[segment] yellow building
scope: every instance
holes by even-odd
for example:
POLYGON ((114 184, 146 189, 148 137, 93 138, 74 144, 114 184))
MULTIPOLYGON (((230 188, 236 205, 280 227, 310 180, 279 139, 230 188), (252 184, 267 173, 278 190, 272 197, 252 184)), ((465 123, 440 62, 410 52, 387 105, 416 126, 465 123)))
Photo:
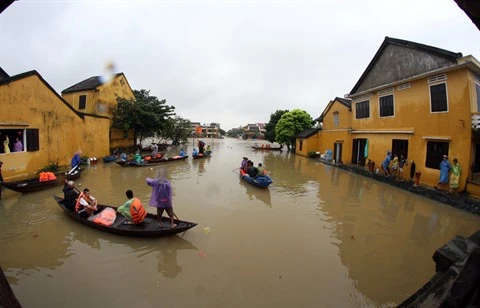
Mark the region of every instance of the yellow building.
POLYGON ((351 100, 337 97, 335 99, 329 102, 319 118, 315 120, 322 124, 322 128, 320 134, 318 150, 324 154, 327 150, 332 151, 332 159, 337 163, 349 163, 351 160, 351 131, 352 127, 351 106, 351 100))
POLYGON ((108 154, 109 150, 108 146, 109 142, 108 130, 110 121, 108 117, 100 116, 94 116, 78 113, 47 83, 37 71, 31 71, 16 75, 10 76, 0 68, 0 160, 4 163, 2 168, 3 176, 7 179, 26 176, 30 175, 49 164, 54 163, 63 166, 70 165, 71 158, 78 149, 83 150, 84 155, 99 157, 108 154))
MULTIPOLYGON (((76 110, 81 113, 105 116, 112 118, 117 104, 117 98, 134 99, 134 94, 124 74, 119 73, 112 76, 111 80, 107 80, 101 76, 94 76, 80 82, 62 91, 62 97, 76 110)), ((110 134, 110 148, 125 148, 134 146, 132 130, 128 131, 111 127, 110 134)))
MULTIPOLYGON (((403 40, 386 37, 384 41, 366 69, 347 97, 352 98, 351 161, 344 162, 364 165, 365 146, 368 142, 368 158, 379 164, 384 160, 387 150, 391 150, 393 155, 402 155, 411 162, 415 162, 416 170, 421 172, 421 183, 433 186, 439 181, 439 165, 444 154, 448 155, 450 162, 456 157, 463 168, 459 191, 466 189, 476 195, 480 195, 480 190, 475 184, 471 184, 473 176, 470 166, 474 166, 473 172, 480 172, 480 138, 476 137, 472 128, 480 111, 480 64, 474 57, 452 52, 434 47, 403 40)), ((409 173, 410 169, 407 165, 405 173, 409 173)))
POLYGON ((317 152, 319 147, 318 147, 320 136, 318 129, 307 129, 295 135, 296 141, 295 153, 304 156, 308 156, 309 152, 317 152))

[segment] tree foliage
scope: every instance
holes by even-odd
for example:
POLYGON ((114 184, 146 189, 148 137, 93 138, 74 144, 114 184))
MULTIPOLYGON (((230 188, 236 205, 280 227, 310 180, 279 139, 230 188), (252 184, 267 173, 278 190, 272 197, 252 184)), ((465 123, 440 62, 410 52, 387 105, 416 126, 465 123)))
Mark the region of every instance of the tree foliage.
POLYGON ((120 128, 125 130, 132 129, 134 130, 134 142, 136 141, 138 136, 140 136, 140 141, 146 136, 156 132, 164 133, 167 128, 169 119, 175 114, 174 111, 175 107, 167 105, 165 100, 160 100, 154 96, 150 96, 150 91, 143 89, 141 90, 133 90, 135 98, 131 100, 129 100, 122 98, 117 98, 117 106, 113 113, 113 127, 120 128))
POLYGON ((239 126, 241 127, 235 128, 233 128, 227 131, 226 134, 229 137, 237 138, 238 136, 243 135, 244 131, 243 127, 239 126))
POLYGON ((277 110, 276 112, 271 114, 269 124, 268 122, 265 126, 265 140, 272 142, 272 143, 276 141, 276 137, 275 128, 282 115, 288 112, 288 110, 277 110))
POLYGON ((166 127, 162 136, 172 139, 173 143, 171 144, 176 145, 182 142, 186 142, 192 131, 191 124, 190 120, 183 118, 179 116, 175 116, 175 117, 168 119, 166 127))
POLYGON ((275 127, 276 141, 281 144, 286 144, 289 149, 292 144, 295 144, 294 135, 307 129, 312 128, 314 123, 312 117, 305 111, 299 109, 295 109, 291 111, 283 114, 275 127))

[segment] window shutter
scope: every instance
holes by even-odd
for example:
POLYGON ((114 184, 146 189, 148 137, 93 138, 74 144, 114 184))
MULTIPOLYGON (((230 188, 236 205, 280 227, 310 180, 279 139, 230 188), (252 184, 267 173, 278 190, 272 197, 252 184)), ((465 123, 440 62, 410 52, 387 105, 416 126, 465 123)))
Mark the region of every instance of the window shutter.
POLYGON ((39 149, 39 129, 26 129, 26 147, 27 151, 38 151, 39 149))

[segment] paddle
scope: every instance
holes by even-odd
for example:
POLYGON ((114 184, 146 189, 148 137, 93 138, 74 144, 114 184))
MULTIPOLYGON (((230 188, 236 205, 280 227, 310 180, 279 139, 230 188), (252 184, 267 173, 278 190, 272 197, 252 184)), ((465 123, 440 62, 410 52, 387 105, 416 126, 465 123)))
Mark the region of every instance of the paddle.
POLYGON ((66 172, 67 175, 69 175, 73 173, 73 170, 74 172, 77 168, 81 167, 80 166, 83 162, 82 160, 81 162, 70 170, 71 171, 66 172))

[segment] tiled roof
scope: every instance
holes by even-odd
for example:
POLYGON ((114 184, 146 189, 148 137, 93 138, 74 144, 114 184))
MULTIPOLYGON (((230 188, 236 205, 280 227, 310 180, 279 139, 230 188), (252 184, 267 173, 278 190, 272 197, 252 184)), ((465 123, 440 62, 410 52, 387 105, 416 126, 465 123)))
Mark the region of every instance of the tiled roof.
MULTIPOLYGON (((62 91, 62 94, 66 94, 71 93, 85 91, 93 90, 105 83, 102 79, 102 76, 94 76, 80 82, 62 91)), ((124 74, 122 73, 118 73, 114 75, 114 77, 118 77, 119 76, 124 74)))
POLYGON ((296 138, 307 138, 317 133, 319 131, 316 129, 307 129, 293 136, 296 138))

